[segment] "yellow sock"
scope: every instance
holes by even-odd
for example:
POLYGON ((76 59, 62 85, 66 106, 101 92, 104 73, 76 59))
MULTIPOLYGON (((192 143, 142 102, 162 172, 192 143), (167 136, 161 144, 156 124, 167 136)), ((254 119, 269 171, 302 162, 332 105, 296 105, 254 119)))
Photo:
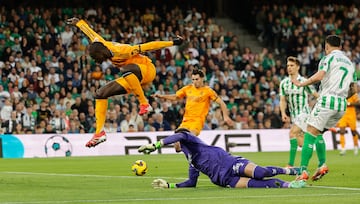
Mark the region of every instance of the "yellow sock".
POLYGON ((345 147, 345 138, 344 134, 340 134, 340 144, 342 149, 346 148, 345 147))
POLYGON ((95 108, 96 126, 96 134, 100 133, 100 132, 103 128, 105 123, 107 110, 108 106, 108 100, 106 99, 96 99, 95 102, 95 108))
POLYGON ((143 90, 139 81, 137 77, 133 74, 130 74, 124 77, 124 78, 127 82, 131 88, 131 89, 135 95, 138 99, 140 104, 142 105, 144 104, 148 104, 148 102, 144 94, 143 90))
POLYGON ((357 134, 353 136, 354 147, 358 147, 358 135, 357 134))

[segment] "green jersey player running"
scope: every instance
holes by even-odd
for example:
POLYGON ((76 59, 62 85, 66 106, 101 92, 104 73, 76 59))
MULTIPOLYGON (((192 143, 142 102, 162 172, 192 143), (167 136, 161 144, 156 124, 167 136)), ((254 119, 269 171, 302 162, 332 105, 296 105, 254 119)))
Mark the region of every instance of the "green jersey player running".
MULTIPOLYGON (((317 72, 307 80, 302 82, 296 79, 292 79, 292 82, 297 86, 302 87, 322 81, 319 88, 319 97, 307 121, 307 130, 304 137, 304 144, 302 150, 300 168, 301 166, 301 173, 297 179, 300 180, 307 180, 309 176, 307 168, 313 152, 313 147, 317 137, 322 137, 323 132, 335 125, 345 112, 347 104, 346 98, 351 83, 356 81, 355 71, 355 67, 351 60, 342 53, 341 48, 341 38, 336 35, 328 35, 325 40, 325 53, 326 55, 319 63, 317 72)), ((319 148, 318 155, 320 162, 318 168, 312 177, 312 180, 317 180, 329 172, 328 168, 325 163, 326 159, 326 148, 325 143, 322 139, 316 147, 319 148)))
POLYGON ((286 108, 289 108, 290 117, 292 124, 289 134, 290 142, 290 148, 289 161, 286 167, 293 167, 294 165, 296 155, 298 146, 302 147, 303 143, 304 133, 306 130, 306 121, 310 112, 309 103, 309 95, 313 95, 316 99, 319 96, 315 89, 312 85, 303 87, 298 87, 294 85, 291 81, 291 79, 296 79, 302 82, 308 79, 299 74, 300 62, 296 57, 290 56, 287 59, 287 71, 289 76, 282 80, 280 84, 280 88, 279 92, 280 96, 280 108, 282 120, 285 122, 289 119, 289 117, 286 112, 286 108))

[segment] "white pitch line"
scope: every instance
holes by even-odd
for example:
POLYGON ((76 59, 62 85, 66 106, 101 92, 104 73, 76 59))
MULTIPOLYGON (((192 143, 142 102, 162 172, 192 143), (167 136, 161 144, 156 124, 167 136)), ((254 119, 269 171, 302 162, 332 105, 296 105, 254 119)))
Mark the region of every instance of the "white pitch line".
MULTIPOLYGON (((67 174, 51 173, 33 172, 0 172, 0 174, 10 174, 25 175, 29 175, 48 176, 55 176, 74 177, 87 177, 106 178, 127 178, 131 179, 138 178, 148 178, 155 179, 153 178, 158 178, 160 177, 146 176, 139 177, 135 176, 120 176, 102 175, 76 174, 67 174)), ((169 179, 173 179, 184 180, 189 178, 171 177, 162 177, 160 178, 169 179)), ((200 180, 210 180, 208 179, 197 179, 200 180)))
MULTIPOLYGON (((162 198, 132 198, 126 199, 128 198, 120 199, 98 200, 75 200, 53 201, 40 201, 18 202, 1 202, 1 204, 39 204, 52 203, 50 204, 59 203, 67 203, 82 202, 87 203, 110 202, 120 202, 143 201, 165 201, 171 200, 175 201, 182 200, 180 201, 193 200, 203 200, 226 199, 247 198, 251 199, 258 198, 292 198, 299 197, 301 198, 305 195, 299 194, 289 194, 285 195, 265 195, 261 196, 257 195, 251 196, 223 196, 201 197, 188 197, 168 198, 170 197, 162 198)), ((360 195, 360 193, 339 193, 335 194, 332 193, 328 194, 307 194, 306 197, 314 197, 318 198, 320 196, 341 196, 356 195, 360 195)))
MULTIPOLYGON (((139 178, 148 179, 146 178, 153 179, 158 178, 160 177, 146 176, 141 177, 133 176, 118 176, 104 175, 74 174, 67 174, 51 173, 31 172, 0 172, 0 174, 10 174, 25 175, 29 175, 48 176, 55 176, 74 177, 87 177, 106 178, 120 178, 125 179, 123 178, 130 179, 139 178)), ((360 191, 360 188, 341 187, 331 186, 319 186, 309 185, 306 187, 315 188, 321 188, 328 189, 343 190, 356 191, 360 191)), ((161 175, 161 178, 165 179, 184 180, 188 179, 189 178, 173 177, 162 177, 161 175)), ((209 179, 197 179, 200 181, 209 181, 209 179)))
POLYGON ((356 191, 360 191, 360 188, 354 188, 346 187, 342 187, 326 186, 309 186, 307 187, 318 188, 330 189, 343 190, 347 190, 356 191))

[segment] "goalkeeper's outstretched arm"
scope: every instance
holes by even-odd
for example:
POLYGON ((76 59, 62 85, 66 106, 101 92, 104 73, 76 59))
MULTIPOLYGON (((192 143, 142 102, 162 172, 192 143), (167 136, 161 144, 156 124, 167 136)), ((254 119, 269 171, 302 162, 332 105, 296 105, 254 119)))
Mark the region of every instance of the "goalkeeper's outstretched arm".
POLYGON ((155 150, 160 148, 165 145, 171 144, 182 140, 187 140, 189 136, 190 137, 194 137, 188 134, 190 133, 183 133, 181 132, 167 137, 155 143, 143 145, 138 148, 138 152, 149 153, 155 151, 155 150))
POLYGON ((166 181, 163 179, 156 179, 152 182, 152 186, 155 188, 177 188, 192 187, 196 187, 197 182, 200 172, 190 164, 189 169, 189 179, 186 180, 186 181, 179 183, 170 183, 166 181))
POLYGON ((147 153, 147 154, 156 150, 157 149, 161 148, 163 145, 162 140, 159 141, 155 143, 143 145, 138 148, 138 152, 140 152, 147 153))
POLYGON ((188 187, 186 188, 195 187, 200 174, 199 170, 195 169, 190 163, 189 170, 189 179, 186 180, 186 181, 179 183, 170 183, 166 181, 163 179, 156 179, 150 184, 155 188, 183 188, 188 187))
POLYGON ((199 170, 198 170, 190 164, 189 167, 189 179, 183 182, 175 184, 175 186, 179 188, 184 187, 196 187, 197 181, 200 174, 199 170))

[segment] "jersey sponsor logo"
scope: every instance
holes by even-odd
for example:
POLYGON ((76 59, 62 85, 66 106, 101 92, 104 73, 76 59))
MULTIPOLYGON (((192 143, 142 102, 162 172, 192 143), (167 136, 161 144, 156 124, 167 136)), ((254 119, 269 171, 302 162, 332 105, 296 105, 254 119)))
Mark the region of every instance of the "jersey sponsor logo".
POLYGON ((234 164, 232 168, 235 173, 239 174, 240 168, 246 164, 242 162, 237 162, 239 163, 234 164))
POLYGON ((200 102, 205 100, 205 97, 201 96, 188 96, 188 100, 191 101, 196 102, 200 102))
POLYGON ((288 92, 288 94, 302 94, 303 92, 303 90, 301 89, 289 89, 288 92))

